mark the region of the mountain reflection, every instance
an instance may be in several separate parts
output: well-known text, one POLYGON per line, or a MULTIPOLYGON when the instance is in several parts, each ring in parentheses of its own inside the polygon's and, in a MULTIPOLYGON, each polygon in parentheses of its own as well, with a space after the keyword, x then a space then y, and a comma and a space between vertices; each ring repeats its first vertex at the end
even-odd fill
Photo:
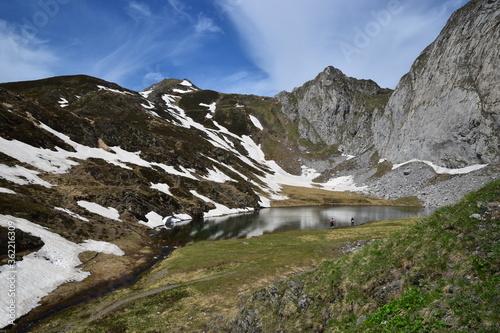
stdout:
POLYGON ((335 206, 333 207, 300 207, 263 209, 258 212, 210 218, 203 220, 195 220, 189 223, 181 225, 174 225, 171 229, 163 230, 159 233, 163 244, 171 246, 183 246, 193 241, 244 238, 258 236, 268 233, 296 230, 326 229, 330 227, 330 219, 334 218, 336 227, 344 227, 351 226, 351 218, 354 218, 354 225, 359 225, 368 222, 377 220, 424 216, 431 213, 430 209, 415 207, 361 206, 335 206))

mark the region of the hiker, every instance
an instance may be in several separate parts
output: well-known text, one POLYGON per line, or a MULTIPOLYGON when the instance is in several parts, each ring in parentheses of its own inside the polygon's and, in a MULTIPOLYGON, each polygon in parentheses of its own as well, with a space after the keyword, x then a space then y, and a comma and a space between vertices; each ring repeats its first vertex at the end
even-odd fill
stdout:
POLYGON ((354 226, 354 217, 352 217, 351 220, 351 226, 354 226))
POLYGON ((334 221, 333 216, 330 221, 330 228, 332 228, 333 230, 334 226, 334 221))

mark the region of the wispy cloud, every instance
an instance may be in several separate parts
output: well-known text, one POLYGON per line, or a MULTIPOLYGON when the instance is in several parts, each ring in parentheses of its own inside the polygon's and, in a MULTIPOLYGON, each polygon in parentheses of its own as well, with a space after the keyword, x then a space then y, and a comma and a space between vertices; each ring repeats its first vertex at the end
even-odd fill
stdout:
POLYGON ((165 77, 160 71, 150 69, 161 64, 165 67, 172 66, 182 66, 197 56, 202 56, 204 47, 208 41, 206 37, 211 34, 217 34, 222 32, 221 28, 217 26, 213 19, 200 12, 195 11, 191 14, 185 4, 176 0, 169 0, 168 5, 159 11, 154 11, 145 4, 134 1, 129 2, 125 12, 134 19, 133 30, 129 28, 130 22, 117 20, 113 22, 115 31, 123 32, 117 35, 118 40, 111 41, 109 45, 116 45, 107 50, 100 58, 91 63, 91 74, 118 83, 126 81, 127 77, 139 75, 141 79, 133 89, 141 89, 140 84, 147 86, 153 83, 156 79, 160 80, 165 77))
POLYGON ((133 18, 135 19, 146 18, 151 16, 151 12, 150 8, 147 4, 134 1, 130 1, 132 2, 129 2, 127 7, 126 10, 129 15, 133 18))
POLYGON ((168 2, 170 5, 177 13, 186 18, 191 19, 190 13, 189 15, 186 8, 186 7, 183 3, 178 0, 168 0, 168 2))
POLYGON ((10 25, 5 21, 0 19, 0 82, 28 80, 39 79, 54 75, 52 68, 60 59, 44 45, 46 44, 34 38, 26 38, 20 33, 16 32, 15 27, 10 25))
POLYGON ((283 89, 290 90, 312 78, 327 66, 332 65, 339 68, 350 76, 373 79, 383 86, 395 87, 401 76, 407 72, 411 64, 418 55, 436 36, 453 10, 458 8, 464 0, 453 0, 438 4, 427 0, 419 1, 385 1, 359 0, 355 2, 321 1, 257 0, 250 1, 218 0, 219 4, 237 29, 249 56, 260 69, 267 74, 269 85, 276 88, 274 92, 283 89), (429 15, 429 7, 436 9, 436 15, 429 15), (426 7, 419 12, 419 7, 426 7))
POLYGON ((198 16, 198 21, 195 26, 195 29, 196 33, 213 32, 211 33, 222 32, 222 29, 215 24, 214 23, 212 19, 205 17, 201 12, 198 16))

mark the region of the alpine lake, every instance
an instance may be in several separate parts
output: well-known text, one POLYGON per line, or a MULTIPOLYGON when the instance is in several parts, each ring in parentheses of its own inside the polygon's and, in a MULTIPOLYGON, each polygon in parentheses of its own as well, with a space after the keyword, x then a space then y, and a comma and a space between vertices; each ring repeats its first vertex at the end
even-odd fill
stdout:
POLYGON ((237 214, 169 224, 159 232, 159 237, 166 246, 173 247, 183 246, 193 242, 202 241, 211 241, 227 239, 248 238, 269 233, 292 231, 296 230, 329 229, 332 217, 335 222, 334 228, 344 228, 358 225, 377 220, 395 219, 424 216, 431 214, 433 208, 389 206, 310 206, 308 207, 292 207, 266 208, 256 212, 237 214))

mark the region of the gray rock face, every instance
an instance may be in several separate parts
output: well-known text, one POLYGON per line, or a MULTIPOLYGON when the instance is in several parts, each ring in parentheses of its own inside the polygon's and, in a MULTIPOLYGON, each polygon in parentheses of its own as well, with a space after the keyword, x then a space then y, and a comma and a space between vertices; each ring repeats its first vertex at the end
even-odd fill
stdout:
POLYGON ((434 42, 425 49, 414 63, 409 73, 402 78, 383 112, 376 115, 373 122, 374 142, 381 155, 396 163, 416 158, 431 161, 437 164, 449 167, 461 167, 472 164, 498 162, 500 142, 500 48, 498 42, 500 38, 500 1, 490 0, 473 0, 452 15, 442 32, 434 42))
POLYGON ((282 105, 282 111, 289 120, 297 122, 300 135, 302 139, 307 139, 314 143, 323 143, 329 145, 341 145, 349 154, 356 154, 371 146, 373 135, 371 130, 372 116, 374 112, 384 107, 391 92, 389 89, 382 89, 374 82, 370 80, 359 80, 346 76, 339 70, 333 67, 328 67, 314 79, 295 89, 291 92, 282 92, 276 96, 282 105))
POLYGON ((436 40, 423 51, 414 63, 409 73, 404 76, 393 93, 388 89, 381 89, 375 82, 368 80, 358 80, 346 76, 336 68, 328 67, 314 79, 289 93, 284 91, 276 96, 282 105, 282 111, 289 120, 297 123, 300 138, 328 145, 337 145, 345 149, 346 154, 357 155, 374 145, 380 156, 388 159, 393 163, 400 163, 413 159, 428 160, 445 167, 456 168, 472 165, 497 162, 500 151, 500 50, 498 42, 500 38, 500 0, 473 0, 453 14, 436 40))

